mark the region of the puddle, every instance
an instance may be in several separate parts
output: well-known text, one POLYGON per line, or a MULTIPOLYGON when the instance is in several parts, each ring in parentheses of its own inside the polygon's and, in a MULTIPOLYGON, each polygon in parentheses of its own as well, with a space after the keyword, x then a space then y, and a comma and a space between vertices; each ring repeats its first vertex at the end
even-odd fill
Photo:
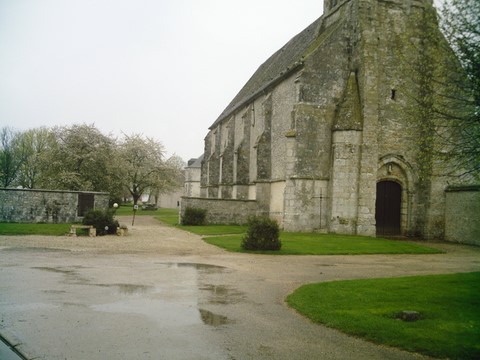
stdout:
POLYGON ((151 320, 156 321, 163 328, 189 326, 199 324, 198 313, 196 306, 196 301, 192 299, 174 301, 174 302, 165 300, 141 297, 143 298, 132 298, 110 303, 95 305, 90 307, 95 311, 122 314, 133 316, 144 316, 151 320))
POLYGON ((15 312, 20 312, 35 311, 41 309, 52 309, 57 308, 57 306, 49 303, 30 303, 20 304, 16 303, 18 304, 8 304, 2 305, 2 309, 5 313, 10 312, 14 313, 15 312))
POLYGON ((227 316, 217 314, 204 309, 201 304, 214 304, 218 305, 235 303, 243 300, 245 295, 233 288, 224 285, 204 284, 207 278, 223 271, 227 268, 221 266, 199 263, 173 263, 156 263, 165 267, 156 281, 156 286, 124 283, 102 284, 94 284, 97 286, 115 289, 115 292, 109 298, 114 301, 89 306, 92 310, 101 312, 122 314, 124 316, 144 316, 151 320, 156 322, 163 328, 189 326, 219 326, 228 324, 232 322, 227 316))
POLYGON ((56 295, 68 293, 64 290, 42 290, 43 293, 50 294, 56 294, 56 295))
POLYGON ((227 316, 216 314, 204 309, 198 309, 202 321, 205 325, 214 326, 218 326, 225 325, 231 323, 227 316))
POLYGON ((0 250, 2 251, 23 252, 70 252, 70 250, 66 249, 51 248, 33 247, 7 247, 9 248, 4 248, 0 250))
POLYGON ((152 286, 137 284, 125 284, 119 283, 121 284, 94 284, 95 286, 112 288, 116 288, 117 292, 123 295, 144 294, 148 293, 149 292, 153 292, 155 288, 152 286))
POLYGON ((163 262, 161 263, 156 263, 161 265, 165 265, 169 268, 191 268, 203 273, 214 273, 221 272, 227 269, 226 267, 216 265, 199 263, 185 263, 167 262, 163 262))
POLYGON ((39 270, 44 271, 61 274, 65 276, 65 282, 74 284, 85 285, 89 283, 89 280, 79 275, 77 269, 83 268, 80 266, 72 266, 67 268, 61 267, 32 267, 31 269, 39 270))
POLYGON ((32 267, 32 269, 34 269, 46 271, 50 272, 66 274, 69 275, 75 273, 75 270, 64 269, 60 268, 46 267, 32 267))
POLYGON ((241 302, 245 300, 245 294, 229 286, 221 285, 205 284, 200 287, 200 290, 207 292, 208 296, 208 302, 212 304, 235 304, 241 302))

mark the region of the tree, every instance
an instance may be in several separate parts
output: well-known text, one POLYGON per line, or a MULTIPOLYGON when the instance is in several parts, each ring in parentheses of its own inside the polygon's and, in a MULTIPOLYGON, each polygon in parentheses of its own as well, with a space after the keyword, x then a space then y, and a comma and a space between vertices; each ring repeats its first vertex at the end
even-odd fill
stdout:
POLYGON ((31 129, 19 134, 19 146, 22 148, 25 155, 25 160, 22 164, 19 173, 18 180, 18 184, 24 188, 45 188, 48 182, 47 175, 47 170, 49 166, 49 154, 54 144, 55 140, 52 133, 49 129, 42 127, 43 128, 31 129))
POLYGON ((52 188, 69 190, 110 191, 112 188, 113 157, 115 146, 115 140, 110 137, 104 135, 93 125, 87 125, 73 125, 70 127, 57 127, 52 130, 55 138, 55 141, 49 154, 49 181, 48 188, 52 188))
POLYGON ((5 127, 0 130, 0 174, 1 186, 6 188, 14 184, 20 169, 25 160, 25 154, 21 146, 19 146, 19 138, 18 133, 7 127, 5 127))
POLYGON ((170 174, 169 166, 164 161, 164 148, 161 143, 150 138, 135 134, 127 137, 119 144, 117 155, 117 178, 129 192, 132 196, 134 201, 135 206, 141 197, 147 190, 158 189, 162 187, 164 182, 169 178, 170 174))
POLYGON ((176 189, 183 188, 185 180, 183 170, 185 166, 185 162, 178 155, 174 155, 165 161, 164 165, 164 169, 162 170, 162 174, 159 178, 157 184, 153 186, 150 190, 150 197, 154 197, 155 204, 157 204, 159 199, 160 194, 164 194, 176 189))
POLYGON ((479 52, 480 2, 473 0, 444 0, 440 18, 432 5, 425 4, 424 10, 412 14, 404 36, 405 50, 402 46, 398 55, 402 60, 404 79, 403 92, 409 100, 403 110, 410 127, 411 137, 417 139, 417 159, 418 173, 423 185, 428 186, 428 179, 433 175, 464 177, 468 180, 479 179, 480 169, 480 129, 479 82, 480 56, 479 52))
POLYGON ((478 180, 480 172, 480 0, 444 0, 441 9, 441 28, 449 45, 457 57, 453 60, 451 59, 443 64, 447 74, 447 80, 451 86, 443 96, 447 100, 439 110, 440 115, 445 119, 453 130, 451 135, 445 138, 459 166, 464 169, 463 174, 470 174, 478 180), (461 71, 457 71, 460 64, 461 71))

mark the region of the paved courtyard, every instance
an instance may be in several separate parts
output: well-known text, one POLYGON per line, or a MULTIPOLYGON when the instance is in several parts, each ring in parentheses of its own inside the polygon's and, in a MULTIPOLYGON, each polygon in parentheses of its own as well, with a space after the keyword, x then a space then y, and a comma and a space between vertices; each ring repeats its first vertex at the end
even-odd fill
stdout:
MULTIPOLYGON (((370 343, 312 323, 285 305, 284 298, 303 283, 348 279, 480 271, 480 249, 468 246, 434 243, 429 245, 447 250, 447 254, 431 255, 306 256, 272 256, 229 253, 203 242, 200 237, 174 228, 163 226, 151 217, 137 217, 135 225, 127 237, 57 237, 35 236, 16 237, 0 236, 0 334, 29 359, 116 359, 393 359, 422 359, 426 357, 370 343)), ((124 218, 126 225, 132 219, 124 218)))

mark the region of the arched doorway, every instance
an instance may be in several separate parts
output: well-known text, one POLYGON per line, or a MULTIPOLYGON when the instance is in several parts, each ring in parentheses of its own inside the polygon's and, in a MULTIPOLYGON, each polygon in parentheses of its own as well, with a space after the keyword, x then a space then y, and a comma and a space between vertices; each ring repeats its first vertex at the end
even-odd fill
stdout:
POLYGON ((376 208, 376 212, 375 216, 376 220, 376 231, 377 235, 401 235, 401 206, 402 188, 399 183, 392 181, 381 181, 377 183, 376 208))

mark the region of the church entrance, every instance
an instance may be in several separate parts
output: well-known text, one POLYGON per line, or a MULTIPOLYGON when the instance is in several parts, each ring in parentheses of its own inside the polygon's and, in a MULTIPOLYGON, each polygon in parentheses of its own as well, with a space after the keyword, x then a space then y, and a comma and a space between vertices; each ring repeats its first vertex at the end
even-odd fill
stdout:
POLYGON ((377 235, 401 235, 401 199, 402 189, 401 185, 393 181, 381 181, 377 183, 376 212, 375 216, 376 220, 376 231, 377 235))

